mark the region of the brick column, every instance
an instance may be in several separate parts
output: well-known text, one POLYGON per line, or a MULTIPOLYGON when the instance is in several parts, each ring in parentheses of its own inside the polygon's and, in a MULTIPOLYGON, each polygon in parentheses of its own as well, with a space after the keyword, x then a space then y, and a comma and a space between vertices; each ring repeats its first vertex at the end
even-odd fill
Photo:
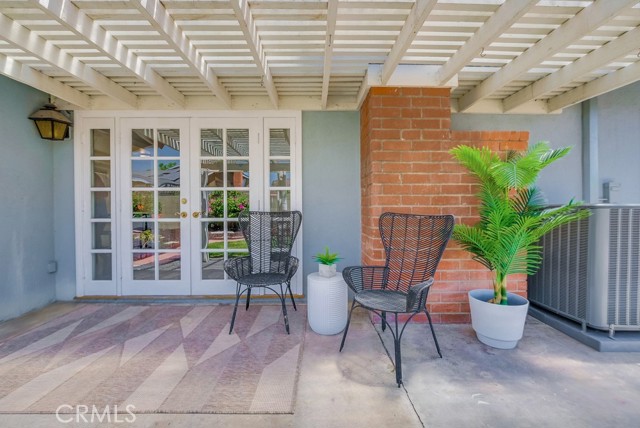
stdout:
MULTIPOLYGON (((362 223, 362 264, 379 265, 384 263, 384 253, 378 230, 378 219, 381 213, 388 211, 423 214, 453 214, 457 221, 471 224, 477 221, 478 201, 476 195, 478 189, 474 181, 449 153, 450 149, 461 144, 485 147, 501 151, 527 149, 528 132, 508 131, 485 131, 463 132, 450 130, 450 91, 445 88, 410 88, 376 87, 371 89, 361 108, 361 181, 362 223)), ((469 322, 469 311, 466 293, 473 288, 492 288, 491 274, 451 240, 439 266, 435 284, 429 295, 428 305, 435 322, 469 322)), ((510 278, 510 290, 526 296, 526 277, 510 278)))

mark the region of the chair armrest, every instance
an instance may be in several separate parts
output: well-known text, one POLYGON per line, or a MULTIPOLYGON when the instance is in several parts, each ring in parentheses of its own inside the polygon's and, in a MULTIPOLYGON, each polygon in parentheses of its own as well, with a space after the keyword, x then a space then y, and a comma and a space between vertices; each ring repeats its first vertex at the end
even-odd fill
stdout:
POLYGON ((388 269, 383 266, 351 266, 343 269, 342 274, 345 281, 350 288, 356 293, 366 290, 385 289, 388 277, 388 269))
POLYGON ((287 274, 287 280, 291 280, 291 279, 295 274, 297 271, 299 264, 299 259, 293 256, 290 256, 287 265, 287 269, 285 273, 287 274))
POLYGON ((425 307, 429 289, 434 282, 434 278, 432 277, 426 281, 413 286, 408 290, 406 306, 406 312, 416 312, 421 310, 425 307))
POLYGON ((233 279, 237 281, 238 279, 250 274, 252 273, 251 265, 251 261, 249 255, 244 257, 230 258, 224 262, 224 271, 233 279))

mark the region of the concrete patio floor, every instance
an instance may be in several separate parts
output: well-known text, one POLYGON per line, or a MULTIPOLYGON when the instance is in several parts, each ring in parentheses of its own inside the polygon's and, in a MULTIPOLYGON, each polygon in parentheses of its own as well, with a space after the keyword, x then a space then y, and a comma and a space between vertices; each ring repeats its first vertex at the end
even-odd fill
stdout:
MULTIPOLYGON (((138 415, 134 424, 120 423, 111 426, 162 427, 375 427, 383 426, 428 427, 636 427, 640 424, 640 353, 600 353, 529 317, 524 338, 514 351, 493 350, 477 341, 470 325, 435 325, 444 358, 438 357, 427 325, 410 324, 403 339, 404 387, 397 388, 392 364, 386 352, 393 353, 391 335, 373 328, 364 311, 357 311, 343 353, 338 352, 341 336, 319 336, 308 328, 301 368, 295 413, 291 415, 223 415, 209 414, 175 415, 168 414, 138 415)), ((74 303, 57 303, 26 316, 0 324, 0 340, 70 310, 74 303)), ((15 415, 1 414, 0 427, 41 427, 74 426, 57 422, 55 415, 15 415)), ((106 424, 81 423, 76 426, 110 426, 106 424)))

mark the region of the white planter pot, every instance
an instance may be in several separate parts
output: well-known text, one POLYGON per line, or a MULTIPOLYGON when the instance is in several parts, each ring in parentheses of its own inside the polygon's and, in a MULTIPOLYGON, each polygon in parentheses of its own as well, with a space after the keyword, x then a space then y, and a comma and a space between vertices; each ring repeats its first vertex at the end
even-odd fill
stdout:
POLYGON ((469 291, 468 295, 470 307, 472 326, 476 333, 478 340, 487 345, 501 349, 513 349, 522 337, 529 305, 528 300, 516 294, 511 293, 507 294, 508 305, 500 305, 487 302, 493 298, 493 290, 483 289, 469 291))
POLYGON ((335 264, 329 265, 319 264, 319 272, 318 270, 319 275, 326 278, 330 278, 335 276, 336 274, 336 264, 334 263, 335 264))

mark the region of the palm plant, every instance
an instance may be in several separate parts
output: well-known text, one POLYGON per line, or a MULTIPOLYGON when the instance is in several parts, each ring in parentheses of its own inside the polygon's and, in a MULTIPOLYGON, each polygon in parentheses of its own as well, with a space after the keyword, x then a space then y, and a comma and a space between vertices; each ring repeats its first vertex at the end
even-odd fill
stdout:
POLYGON ((451 150, 451 154, 479 181, 480 187, 480 221, 472 226, 461 224, 455 225, 453 237, 466 250, 470 252, 475 260, 494 272, 494 296, 493 303, 507 305, 507 277, 512 274, 534 274, 540 266, 542 258, 539 240, 545 234, 562 225, 589 216, 588 210, 578 208, 580 204, 573 201, 561 206, 545 209, 543 196, 534 184, 541 170, 567 154, 571 148, 551 149, 547 143, 541 142, 532 146, 525 152, 508 152, 504 160, 487 148, 478 148, 461 145, 451 150))

